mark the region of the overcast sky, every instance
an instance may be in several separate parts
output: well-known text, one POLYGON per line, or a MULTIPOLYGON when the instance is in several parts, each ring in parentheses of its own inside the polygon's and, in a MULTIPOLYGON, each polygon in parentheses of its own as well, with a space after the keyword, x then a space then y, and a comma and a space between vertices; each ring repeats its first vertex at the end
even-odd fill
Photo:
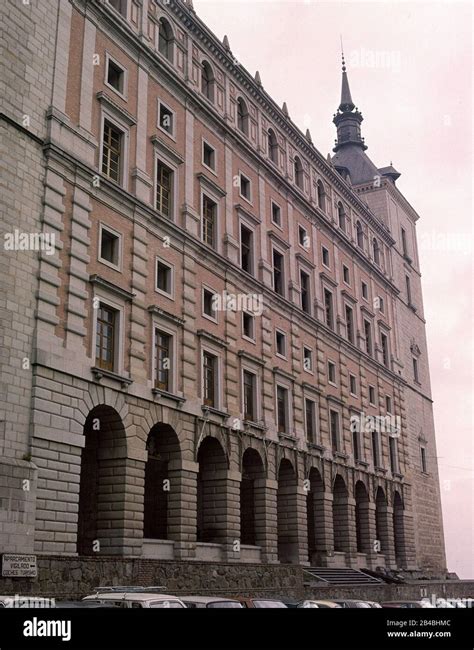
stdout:
POLYGON ((308 0, 193 0, 197 14, 220 39, 227 33, 233 54, 252 75, 259 70, 264 88, 280 106, 286 100, 292 120, 303 130, 309 127, 316 147, 326 156, 334 146, 335 128, 331 121, 340 98, 340 38, 342 34, 353 101, 363 114, 362 133, 369 148, 367 152, 378 168, 391 162, 402 175, 396 184, 421 216, 417 226, 423 279, 424 300, 433 392, 445 530, 449 568, 463 578, 474 578, 473 552, 474 546, 473 409, 472 402, 473 374, 472 159, 472 2, 439 1, 347 2, 308 0))

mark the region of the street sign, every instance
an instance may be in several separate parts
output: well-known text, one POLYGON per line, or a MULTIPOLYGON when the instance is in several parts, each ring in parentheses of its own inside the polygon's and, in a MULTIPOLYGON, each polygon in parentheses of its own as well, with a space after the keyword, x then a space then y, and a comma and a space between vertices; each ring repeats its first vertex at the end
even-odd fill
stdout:
POLYGON ((36 555, 12 554, 2 554, 2 577, 37 577, 37 559, 36 555))

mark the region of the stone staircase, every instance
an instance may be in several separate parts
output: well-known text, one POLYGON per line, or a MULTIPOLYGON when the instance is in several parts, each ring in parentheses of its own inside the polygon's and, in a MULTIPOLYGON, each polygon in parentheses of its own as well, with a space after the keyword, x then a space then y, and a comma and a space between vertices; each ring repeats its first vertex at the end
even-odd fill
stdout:
POLYGON ((304 579, 305 582, 317 582, 330 585, 351 586, 384 584, 383 580, 359 570, 350 568, 309 567, 303 569, 304 579))

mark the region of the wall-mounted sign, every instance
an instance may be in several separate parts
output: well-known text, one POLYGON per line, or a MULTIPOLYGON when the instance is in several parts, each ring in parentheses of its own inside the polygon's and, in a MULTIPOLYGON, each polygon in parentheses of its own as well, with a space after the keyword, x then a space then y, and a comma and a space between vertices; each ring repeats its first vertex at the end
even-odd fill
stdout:
POLYGON ((37 559, 36 555, 14 554, 2 554, 2 577, 37 577, 37 559))

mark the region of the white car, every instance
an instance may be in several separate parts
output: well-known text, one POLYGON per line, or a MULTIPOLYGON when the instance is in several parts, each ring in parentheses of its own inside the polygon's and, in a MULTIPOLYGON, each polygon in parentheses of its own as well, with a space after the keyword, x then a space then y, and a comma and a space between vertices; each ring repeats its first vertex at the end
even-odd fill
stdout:
POLYGON ((82 602, 98 602, 104 605, 112 604, 117 607, 128 608, 185 608, 184 602, 175 596, 159 593, 141 592, 100 591, 95 594, 85 597, 82 602))
POLYGON ((218 597, 200 596, 183 596, 181 599, 187 608, 243 608, 242 604, 239 601, 231 599, 218 597))

